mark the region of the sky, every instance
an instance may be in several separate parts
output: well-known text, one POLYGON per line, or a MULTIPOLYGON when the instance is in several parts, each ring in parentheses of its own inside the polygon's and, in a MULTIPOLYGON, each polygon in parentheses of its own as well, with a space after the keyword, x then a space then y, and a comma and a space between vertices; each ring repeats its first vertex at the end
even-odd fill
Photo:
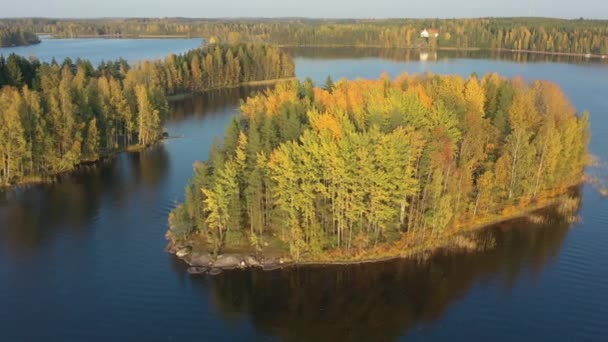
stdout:
POLYGON ((608 0, 419 0, 415 1, 411 0, 0 0, 0 18, 13 17, 44 17, 67 18, 116 17, 191 17, 196 18, 219 17, 303 17, 326 18, 387 18, 391 17, 410 18, 438 18, 502 16, 543 16, 547 17, 608 19, 608 0))

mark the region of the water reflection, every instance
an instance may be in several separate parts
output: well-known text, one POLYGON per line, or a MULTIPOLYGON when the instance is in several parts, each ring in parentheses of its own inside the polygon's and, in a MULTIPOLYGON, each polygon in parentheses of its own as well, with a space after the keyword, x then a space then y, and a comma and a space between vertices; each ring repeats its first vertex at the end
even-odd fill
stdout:
POLYGON ((156 188, 168 172, 169 158, 164 146, 160 144, 140 153, 126 153, 91 166, 82 167, 74 172, 58 177, 55 183, 8 190, 0 192, 0 247, 5 251, 19 255, 28 251, 33 251, 55 236, 68 233, 77 239, 91 233, 90 227, 99 217, 99 211, 103 201, 109 201, 112 207, 119 207, 131 196, 136 195, 141 187, 156 188))
POLYGON ((493 280, 499 290, 509 290, 518 278, 526 274, 535 278, 559 251, 570 227, 569 215, 561 215, 555 207, 540 213, 535 220, 544 222, 536 225, 527 218, 497 225, 474 235, 480 241, 492 241, 492 248, 475 252, 442 252, 425 261, 397 260, 383 263, 349 266, 303 267, 268 273, 260 271, 234 271, 210 278, 202 277, 195 279, 206 292, 210 286, 216 309, 227 319, 249 317, 260 331, 291 341, 377 341, 394 340, 418 326, 432 323, 441 318, 452 303, 461 298, 480 280, 493 280))
POLYGON ((200 115, 224 115, 227 108, 231 108, 250 95, 268 88, 268 86, 246 86, 234 88, 213 90, 206 92, 178 101, 172 102, 171 122, 175 123, 180 121, 189 120, 200 115))
POLYGON ((168 171, 170 164, 169 157, 165 148, 162 142, 154 146, 138 153, 128 153, 127 156, 131 171, 130 184, 135 184, 149 188, 154 188, 161 182, 168 171))
POLYGON ((284 49, 293 56, 300 58, 325 59, 379 58, 402 62, 419 61, 432 61, 454 59, 488 59, 521 63, 533 62, 554 63, 572 63, 579 64, 583 63, 604 64, 608 63, 608 59, 588 58, 581 56, 553 55, 545 54, 514 52, 507 50, 500 51, 492 50, 473 50, 475 51, 456 50, 422 51, 418 50, 394 48, 363 48, 341 47, 320 47, 316 48, 304 47, 289 47, 284 49))

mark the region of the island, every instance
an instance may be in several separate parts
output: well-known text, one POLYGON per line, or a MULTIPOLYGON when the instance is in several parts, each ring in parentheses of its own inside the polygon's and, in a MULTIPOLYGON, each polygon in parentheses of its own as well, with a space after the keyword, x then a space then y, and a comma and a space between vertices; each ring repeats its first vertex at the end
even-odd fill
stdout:
POLYGON ((41 42, 38 36, 34 33, 29 31, 25 31, 17 28, 13 28, 0 26, 0 47, 5 47, 24 46, 38 44, 41 42))
POLYGON ((6 58, 0 55, 0 186, 6 186, 52 180, 54 175, 73 170, 80 165, 94 162, 123 150, 137 150, 155 143, 163 137, 162 126, 169 110, 168 103, 172 97, 220 88, 233 87, 254 82, 288 79, 294 77, 294 64, 289 56, 277 48, 260 44, 215 45, 192 50, 182 55, 171 55, 160 61, 143 61, 132 67, 124 60, 102 63, 96 67, 86 60, 44 63, 12 54, 6 58))
POLYGON ((588 163, 589 113, 578 113, 556 84, 546 81, 527 82, 520 78, 508 79, 495 74, 471 77, 405 74, 392 79, 385 75, 377 80, 334 81, 329 77, 323 87, 316 87, 311 80, 284 83, 247 99, 227 129, 223 139, 215 142, 207 161, 194 164, 194 175, 186 189, 185 201, 172 211, 169 218, 168 250, 189 263, 191 273, 219 273, 223 269, 246 267, 276 268, 291 265, 365 262, 417 255, 452 246, 465 247, 475 242, 468 241, 462 233, 523 215, 550 205, 564 211, 578 206, 577 197, 571 195, 571 188, 582 182, 584 166, 588 163))

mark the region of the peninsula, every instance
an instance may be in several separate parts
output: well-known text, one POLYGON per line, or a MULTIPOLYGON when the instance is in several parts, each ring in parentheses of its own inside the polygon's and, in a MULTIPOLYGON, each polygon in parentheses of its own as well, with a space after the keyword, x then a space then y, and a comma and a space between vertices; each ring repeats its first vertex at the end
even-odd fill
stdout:
POLYGON ((35 33, 8 26, 4 26, 0 24, 0 47, 7 47, 24 46, 38 44, 41 42, 39 38, 35 33))
POLYGON ((62 63, 44 63, 12 54, 6 58, 0 55, 0 187, 46 180, 57 174, 72 170, 83 163, 91 163, 120 151, 138 149, 151 145, 162 138, 162 125, 169 111, 168 100, 173 96, 264 81, 293 78, 294 72, 293 60, 277 48, 260 44, 217 45, 213 44, 178 55, 171 55, 160 61, 144 61, 132 67, 124 60, 102 63, 95 68, 89 61, 65 59, 62 63))

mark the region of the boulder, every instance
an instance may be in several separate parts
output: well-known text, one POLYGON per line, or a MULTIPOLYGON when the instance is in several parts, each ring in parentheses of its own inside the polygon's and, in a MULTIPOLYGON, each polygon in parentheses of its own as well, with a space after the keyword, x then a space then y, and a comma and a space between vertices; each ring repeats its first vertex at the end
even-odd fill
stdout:
POLYGON ((249 267, 260 267, 261 265, 260 261, 258 261, 255 257, 251 256, 246 256, 244 260, 246 265, 249 267))
POLYGON ((241 266, 242 259, 238 256, 234 255, 230 255, 226 254, 228 255, 220 255, 216 260, 214 264, 213 263, 214 268, 229 269, 233 269, 241 266))
POLYGON ((213 260, 211 255, 207 253, 205 254, 195 254, 191 255, 189 259, 187 261, 189 265, 197 267, 209 267, 212 263, 213 260))

